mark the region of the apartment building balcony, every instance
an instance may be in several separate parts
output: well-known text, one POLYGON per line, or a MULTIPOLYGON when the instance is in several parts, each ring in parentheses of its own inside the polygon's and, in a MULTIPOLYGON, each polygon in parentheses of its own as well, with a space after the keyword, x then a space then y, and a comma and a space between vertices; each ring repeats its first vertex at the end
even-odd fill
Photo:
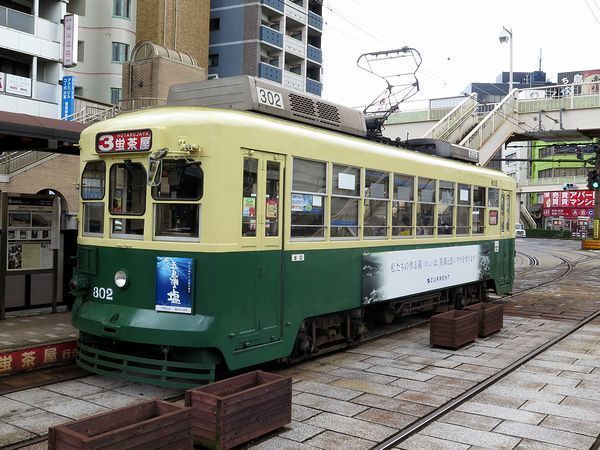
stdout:
POLYGON ((288 24, 290 24, 290 21, 295 22, 300 25, 305 26, 307 22, 307 15, 306 10, 292 2, 288 0, 286 0, 285 6, 285 15, 288 20, 288 24))
POLYGON ((303 76, 286 70, 283 73, 283 85, 292 89, 301 91, 305 91, 305 81, 303 76))
POLYGON ((308 14, 308 26, 322 32, 323 28, 323 17, 311 11, 309 11, 308 14))
POLYGON ((262 0, 262 4, 269 7, 282 13, 284 12, 284 2, 281 0, 262 0))
POLYGON ((315 62, 319 64, 322 64, 322 50, 309 44, 308 43, 307 50, 307 58, 310 60, 315 62))
POLYGON ((263 42, 279 49, 283 48, 283 34, 273 29, 263 25, 261 25, 259 35, 259 39, 263 42))
POLYGON ((317 81, 307 78, 306 81, 306 92, 319 96, 323 95, 322 94, 322 83, 321 83, 317 81))
POLYGON ((262 78, 279 83, 282 83, 282 70, 274 66, 264 63, 259 63, 259 77, 262 78))
POLYGON ((31 34, 35 33, 34 32, 34 16, 4 7, 0 7, 0 26, 31 34))
POLYGON ((297 39, 288 35, 285 40, 285 51, 300 58, 304 59, 306 56, 306 51, 304 42, 297 39))

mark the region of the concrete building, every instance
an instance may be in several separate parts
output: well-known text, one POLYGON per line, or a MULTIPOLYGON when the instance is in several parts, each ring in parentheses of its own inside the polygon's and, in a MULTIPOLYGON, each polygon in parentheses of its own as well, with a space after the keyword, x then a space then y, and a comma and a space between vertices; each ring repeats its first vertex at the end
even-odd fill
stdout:
POLYGON ((67 13, 78 14, 79 18, 78 62, 76 66, 65 70, 65 75, 75 75, 75 94, 96 101, 107 103, 117 104, 122 96, 122 65, 129 60, 130 53, 136 42, 136 0, 69 0, 67 7, 67 13))
POLYGON ((322 10, 322 2, 315 0, 263 0, 256 2, 250 2, 246 0, 212 0, 210 16, 210 43, 208 61, 209 76, 228 77, 242 74, 261 77, 282 84, 286 87, 320 96, 322 91, 322 59, 321 40, 323 27, 322 10))
POLYGON ((62 26, 60 22, 65 13, 65 3, 52 0, 24 0, 20 1, 2 0, 0 4, 0 111, 19 113, 58 119, 60 92, 59 81, 62 77, 61 54, 62 26))

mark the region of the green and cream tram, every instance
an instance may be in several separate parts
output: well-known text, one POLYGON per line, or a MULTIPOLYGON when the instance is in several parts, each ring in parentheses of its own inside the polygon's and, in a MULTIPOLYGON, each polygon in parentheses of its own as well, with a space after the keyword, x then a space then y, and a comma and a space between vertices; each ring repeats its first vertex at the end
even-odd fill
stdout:
MULTIPOLYGON (((504 295, 513 287, 515 181, 501 172, 370 141, 362 137, 248 111, 188 106, 194 102, 175 99, 170 106, 124 114, 91 126, 82 133, 78 267, 71 284, 76 297, 72 322, 79 331, 78 364, 90 371, 179 388, 212 380, 219 366, 234 370, 273 360, 297 358, 360 341, 366 332, 365 316, 388 322, 398 316, 449 305, 458 307, 485 298, 488 289, 504 295)), ((298 108, 297 95, 249 77, 250 97, 265 106, 260 97, 267 91, 285 107, 298 108)), ((312 97, 302 97, 330 115, 324 121, 335 122, 334 106, 312 97)))

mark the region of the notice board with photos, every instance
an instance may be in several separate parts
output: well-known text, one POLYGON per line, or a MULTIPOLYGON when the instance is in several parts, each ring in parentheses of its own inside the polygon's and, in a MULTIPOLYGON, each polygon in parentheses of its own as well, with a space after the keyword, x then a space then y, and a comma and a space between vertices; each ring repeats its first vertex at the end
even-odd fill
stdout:
POLYGON ((2 229, 0 275, 0 292, 2 296, 0 304, 0 319, 4 314, 6 277, 13 275, 25 275, 29 284, 27 290, 36 289, 31 284, 30 275, 42 273, 52 273, 53 284, 52 303, 56 304, 56 287, 57 255, 56 251, 60 246, 60 199, 56 196, 41 194, 34 194, 2 193, 2 218, 1 225, 2 229))

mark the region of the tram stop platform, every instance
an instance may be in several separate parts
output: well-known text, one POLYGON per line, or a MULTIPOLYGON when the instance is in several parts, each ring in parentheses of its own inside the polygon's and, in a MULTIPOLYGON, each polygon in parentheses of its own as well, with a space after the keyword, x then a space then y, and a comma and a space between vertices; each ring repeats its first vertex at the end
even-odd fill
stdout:
POLYGON ((69 362, 74 359, 78 331, 71 326, 71 311, 63 311, 52 313, 49 308, 45 309, 22 311, 8 314, 7 318, 0 321, 0 381, 2 376, 62 363, 69 362))

